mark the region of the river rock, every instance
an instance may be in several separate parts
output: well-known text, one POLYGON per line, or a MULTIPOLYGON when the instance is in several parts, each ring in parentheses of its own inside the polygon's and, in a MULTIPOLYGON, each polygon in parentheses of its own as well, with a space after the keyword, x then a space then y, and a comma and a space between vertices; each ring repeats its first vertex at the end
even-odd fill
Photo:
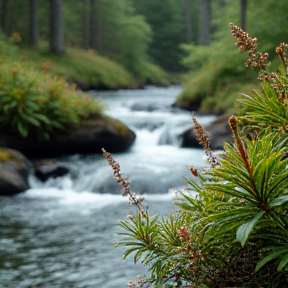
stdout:
POLYGON ((174 107, 189 111, 199 111, 200 108, 202 103, 202 99, 203 98, 200 97, 190 100, 183 101, 182 99, 181 101, 177 100, 172 105, 172 107, 174 107))
POLYGON ((116 153, 126 151, 133 143, 135 139, 135 133, 119 121, 109 117, 101 116, 96 116, 93 118, 85 119, 78 125, 64 131, 54 131, 48 141, 41 141, 37 138, 33 137, 22 138, 11 134, 0 132, 0 146, 12 148, 19 151, 29 158, 36 158, 59 157, 65 155, 102 153, 101 149, 104 147, 107 151, 116 153))
POLYGON ((23 154, 19 152, 14 150, 0 147, 0 195, 12 195, 17 194, 26 190, 29 189, 28 177, 31 166, 31 164, 28 160, 23 154))
POLYGON ((223 150, 223 147, 225 142, 232 143, 234 142, 234 139, 228 121, 231 115, 229 114, 225 114, 218 116, 205 130, 208 132, 210 140, 210 145, 211 149, 216 150, 223 150))
MULTIPOLYGON (((224 114, 222 115, 217 117, 211 124, 206 127, 204 127, 205 131, 208 133, 210 141, 210 146, 212 150, 222 150, 225 142, 232 143, 234 142, 233 136, 231 130, 229 126, 228 120, 231 115, 229 114, 224 114)), ((197 148, 201 147, 196 139, 194 128, 190 128, 182 134, 182 147, 192 147, 197 148)))
POLYGON ((41 162, 34 165, 34 169, 35 175, 37 178, 43 182, 47 181, 50 178, 54 178, 61 177, 65 175, 69 174, 71 169, 67 164, 58 162, 44 161, 46 162, 41 162))
POLYGON ((198 142, 196 138, 195 132, 194 129, 195 128, 191 128, 187 130, 181 135, 182 139, 181 147, 187 147, 200 148, 202 147, 198 142))

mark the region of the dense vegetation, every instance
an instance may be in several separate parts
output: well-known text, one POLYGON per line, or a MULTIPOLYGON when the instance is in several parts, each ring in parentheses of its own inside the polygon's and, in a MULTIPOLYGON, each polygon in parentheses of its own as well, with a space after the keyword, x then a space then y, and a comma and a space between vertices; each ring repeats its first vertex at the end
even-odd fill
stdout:
MULTIPOLYGON (((227 26, 228 22, 240 23, 240 3, 245 1, 213 1, 212 6, 211 35, 209 45, 203 46, 194 43, 187 45, 181 45, 187 56, 182 59, 182 63, 190 70, 188 80, 184 84, 184 90, 177 100, 178 105, 184 107, 194 107, 202 112, 220 114, 228 110, 231 112, 237 111, 236 99, 238 98, 240 93, 250 93, 252 89, 255 85, 254 80, 257 75, 257 71, 252 69, 245 69, 244 63, 245 55, 238 55, 234 48, 235 46, 230 36, 229 30, 227 26)), ((268 0, 260 5, 254 1, 247 0, 246 15, 246 24, 251 34, 256 35, 259 40, 261 49, 267 51, 271 60, 277 65, 278 58, 273 43, 279 43, 287 39, 286 27, 287 19, 285 12, 288 4, 284 1, 278 1, 268 0)))
POLYGON ((51 1, 41 0, 37 1, 3 0, 1 4, 1 27, 4 33, 9 36, 16 32, 21 38, 18 44, 25 55, 29 56, 26 60, 40 64, 48 61, 52 63, 53 73, 66 77, 80 84, 82 88, 104 88, 112 89, 132 87, 142 87, 145 83, 168 84, 167 74, 159 67, 152 63, 148 56, 147 51, 152 35, 152 30, 141 15, 136 14, 131 1, 106 1, 102 0, 80 1, 55 0, 51 1), (56 15, 60 15, 57 19, 56 15))
POLYGON ((119 245, 127 247, 124 257, 134 253, 134 262, 140 261, 150 267, 151 275, 129 283, 130 287, 235 287, 251 285, 250 287, 287 287, 288 275, 288 220, 287 216, 288 200, 287 114, 288 84, 288 44, 282 43, 275 49, 282 65, 275 71, 269 61, 269 55, 258 50, 256 39, 237 26, 230 24, 231 31, 240 51, 248 51, 248 57, 244 66, 258 68, 258 80, 262 84, 251 94, 243 94, 239 101, 242 115, 230 117, 229 122, 234 138, 234 144, 226 143, 223 152, 215 154, 209 147, 209 137, 193 115, 193 121, 198 142, 202 145, 207 155, 209 167, 199 171, 191 165, 191 179, 186 179, 189 188, 178 192, 175 203, 181 209, 167 217, 151 215, 142 198, 138 198, 130 189, 130 185, 126 177, 120 174, 120 166, 107 151, 103 151, 113 169, 116 180, 124 188, 122 196, 129 196, 129 201, 138 207, 137 211, 130 214, 129 219, 120 221, 122 239, 119 245))
MULTIPOLYGON (((79 123, 82 119, 101 114, 103 110, 102 106, 88 95, 76 90, 76 85, 67 83, 64 78, 54 77, 49 70, 50 64, 43 63, 42 71, 38 68, 36 64, 26 60, 27 56, 21 54, 17 47, 13 44, 8 42, 5 36, 1 35, 0 43, 1 47, 0 56, 0 117, 1 131, 7 132, 25 137, 30 136, 34 136, 39 139, 48 139, 51 133, 56 130, 61 130, 79 123)), ((17 40, 17 35, 14 35, 12 41, 17 40)))
POLYGON ((131 0, 108 1, 102 0, 31 0, 27 1, 13 0, 2 0, 0 9, 1 17, 1 28, 8 37, 14 32, 18 32, 22 39, 20 45, 28 59, 40 66, 47 62, 52 64, 52 72, 74 80, 84 89, 92 87, 116 89, 120 87, 141 87, 148 83, 161 84, 166 85, 170 82, 182 80, 184 89, 176 101, 178 106, 202 112, 220 114, 228 110, 233 111, 237 109, 235 100, 240 93, 249 93, 254 86, 253 81, 258 72, 247 69, 242 65, 244 57, 237 57, 233 42, 230 38, 227 23, 232 22, 247 26, 250 32, 258 36, 261 41, 262 48, 269 53, 270 59, 276 58, 276 54, 271 43, 275 43, 285 40, 287 18, 285 14, 287 2, 268 0, 261 4, 248 0, 233 1, 223 0, 205 0, 201 1, 183 0, 179 1, 167 0, 159 1, 147 0, 143 1, 131 0), (58 56, 51 54, 51 27, 50 22, 52 7, 51 3, 58 3, 61 7, 63 37, 65 52, 58 56), (187 76, 179 78, 179 73, 183 73, 187 76), (164 71, 169 72, 169 76, 164 71))

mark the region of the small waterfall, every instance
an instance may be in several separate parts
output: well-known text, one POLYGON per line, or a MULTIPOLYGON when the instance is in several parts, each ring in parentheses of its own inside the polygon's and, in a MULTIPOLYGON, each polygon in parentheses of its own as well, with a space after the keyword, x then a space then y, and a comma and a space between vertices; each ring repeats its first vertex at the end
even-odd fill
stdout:
MULTIPOLYGON (((182 139, 181 135, 193 125, 190 113, 186 111, 172 108, 171 104, 175 101, 176 96, 180 93, 180 87, 175 86, 170 88, 149 88, 145 90, 126 90, 101 92, 101 99, 107 108, 107 114, 120 120, 132 129, 136 134, 136 140, 130 151, 113 155, 121 166, 121 172, 128 176, 133 190, 140 194, 160 194, 167 193, 171 188, 180 187, 185 184, 182 177, 190 173, 186 166, 191 165, 205 166, 205 155, 203 151, 195 149, 180 148, 182 139)), ((88 191, 103 194, 108 193, 117 194, 121 193, 121 189, 115 180, 111 169, 102 155, 98 155, 96 158, 88 156, 73 156, 66 159, 66 164, 72 167, 74 173, 42 183, 31 176, 31 187, 44 188, 54 187, 62 190, 71 189, 77 192, 88 191)), ((215 116, 199 116, 198 121, 205 126, 213 120, 215 116)), ((91 92, 96 98, 100 93, 91 92)))

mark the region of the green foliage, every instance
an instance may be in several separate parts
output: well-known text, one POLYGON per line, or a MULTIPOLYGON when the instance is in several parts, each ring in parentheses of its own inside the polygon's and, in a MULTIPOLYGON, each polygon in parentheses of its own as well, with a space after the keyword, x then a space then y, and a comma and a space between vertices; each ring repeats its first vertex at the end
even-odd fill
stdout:
POLYGON ((229 39, 228 31, 224 38, 214 42, 208 47, 201 47, 193 45, 182 45, 182 47, 187 54, 187 57, 183 58, 183 64, 189 68, 190 72, 190 79, 183 84, 184 89, 177 98, 177 102, 181 107, 181 103, 188 102, 191 106, 195 103, 200 102, 199 112, 220 114, 226 111, 231 110, 236 111, 236 99, 239 98, 240 93, 249 93, 253 87, 251 81, 257 74, 253 71, 248 71, 243 64, 246 55, 237 55, 237 51, 235 51, 233 40, 229 39))
MULTIPOLYGON (((131 1, 123 0, 113 1, 99 0, 95 1, 97 15, 91 16, 91 10, 90 1, 62 0, 62 13, 65 44, 65 54, 60 57, 47 53, 48 49, 43 47, 49 42, 49 33, 50 5, 48 0, 38 0, 40 51, 28 49, 29 41, 29 3, 17 0, 7 1, 7 10, 3 19, 7 27, 1 27, 8 36, 15 32, 20 33, 21 39, 20 48, 30 61, 36 62, 38 66, 49 60, 53 63, 53 72, 66 77, 71 81, 75 81, 85 89, 96 87, 113 89, 142 86, 148 83, 167 85, 167 75, 162 69, 151 62, 147 51, 150 44, 152 35, 150 27, 141 15, 136 14, 131 1), (90 29, 92 17, 96 18, 97 26, 94 32, 90 29), (97 47, 91 47, 91 39, 97 39, 97 47), (153 75, 148 74, 153 70, 153 75)), ((0 4, 1 8, 4 4, 0 4)))
POLYGON ((128 87, 132 82, 132 76, 127 70, 120 65, 102 56, 97 55, 94 51, 90 50, 87 51, 74 48, 68 48, 65 55, 59 56, 49 54, 41 53, 35 56, 33 56, 31 52, 27 51, 28 61, 30 61, 35 57, 38 65, 39 68, 45 69, 45 64, 51 63, 50 73, 68 78, 70 82, 75 82, 79 84, 83 90, 95 87, 117 89, 121 87, 128 87))
POLYGON ((9 63, 2 63, 0 69, 0 108, 1 114, 0 121, 2 130, 19 134, 23 137, 33 135, 43 139, 48 139, 53 130, 58 129, 62 130, 74 124, 75 125, 82 119, 90 116, 94 114, 100 114, 102 110, 102 106, 92 99, 87 95, 75 90, 76 85, 69 85, 62 79, 52 78, 50 75, 31 70, 29 66, 28 70, 23 63, 7 62, 9 63))
POLYGON ((255 237, 261 239, 265 238, 265 233, 257 234, 257 227, 265 227, 270 234, 272 229, 279 230, 277 222, 273 220, 279 209, 278 205, 285 205, 288 200, 287 191, 288 187, 286 179, 288 174, 287 165, 287 159, 281 160, 283 155, 287 150, 286 145, 286 139, 278 139, 277 133, 269 133, 263 135, 259 135, 256 141, 244 139, 242 144, 246 152, 239 147, 235 148, 228 144, 225 145, 225 154, 222 155, 223 159, 218 167, 211 170, 204 171, 199 184, 193 183, 193 187, 197 184, 200 198, 204 193, 210 193, 212 198, 217 199, 213 204, 215 211, 201 220, 205 225, 205 236, 208 246, 218 242, 229 244, 233 240, 236 232, 236 239, 244 246, 247 240, 255 237), (261 224, 262 218, 265 225, 261 224))
POLYGON ((144 16, 146 20, 151 27, 153 34, 152 42, 148 51, 150 56, 156 64, 168 71, 183 71, 183 66, 180 65, 180 60, 183 54, 179 46, 180 44, 185 42, 185 31, 184 20, 182 14, 182 7, 180 1, 167 0, 157 1, 150 0, 142 1, 134 1, 133 2, 138 13, 144 16))
POLYGON ((135 217, 132 213, 130 220, 121 221, 122 230, 120 234, 129 237, 121 239, 120 244, 129 247, 125 254, 135 253, 134 262, 140 261, 150 267, 151 277, 145 283, 156 287, 160 282, 162 286, 171 280, 176 287, 222 287, 235 285, 239 282, 264 287, 285 287, 288 280, 288 189, 287 112, 288 85, 286 85, 288 77, 288 45, 283 43, 276 49, 283 65, 274 73, 268 70, 270 66, 265 55, 256 50, 256 41, 238 27, 231 24, 231 30, 239 49, 248 51, 250 57, 246 62, 246 66, 252 65, 260 70, 258 80, 262 81, 262 92, 255 91, 252 95, 242 95, 239 101, 243 112, 240 117, 231 116, 229 122, 234 138, 234 144, 224 144, 224 151, 214 155, 209 147, 209 142, 202 127, 193 119, 197 137, 207 153, 210 166, 200 171, 190 166, 190 170, 194 177, 186 180, 190 187, 180 192, 175 201, 180 210, 167 218, 146 214, 142 217, 140 212, 135 217))
POLYGON ((238 100, 245 108, 246 115, 245 119, 252 125, 256 125, 266 127, 271 125, 276 128, 285 127, 288 123, 288 113, 286 105, 282 105, 284 104, 278 100, 278 96, 274 89, 269 85, 271 84, 263 83, 263 92, 261 93, 254 91, 254 94, 250 95, 244 94, 243 95, 242 99, 238 100))
MULTIPOLYGON (((185 107, 192 107, 196 102, 200 107, 199 112, 220 114, 227 111, 237 111, 237 107, 236 103, 240 93, 250 94, 252 84, 256 89, 254 81, 256 75, 255 71, 245 69, 244 64, 244 55, 239 55, 233 46, 233 41, 228 30, 227 23, 232 22, 239 23, 239 1, 214 1, 212 8, 213 21, 212 22, 212 40, 210 46, 204 47, 193 44, 181 46, 186 54, 182 59, 182 63, 189 69, 189 78, 183 85, 184 89, 177 99, 177 105, 185 107)), ((269 0, 259 6, 256 2, 251 1, 247 1, 247 25, 251 34, 256 35, 261 41, 258 47, 269 53, 270 59, 276 62, 275 43, 279 43, 286 38, 285 24, 287 20, 285 16, 285 10, 287 7, 287 3, 280 1, 276 2, 272 0, 269 0), (273 16, 277 14, 276 18, 273 16)))

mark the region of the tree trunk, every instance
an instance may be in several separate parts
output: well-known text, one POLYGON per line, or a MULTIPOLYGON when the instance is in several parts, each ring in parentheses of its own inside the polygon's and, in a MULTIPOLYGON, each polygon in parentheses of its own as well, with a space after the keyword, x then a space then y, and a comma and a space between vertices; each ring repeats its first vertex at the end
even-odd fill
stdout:
POLYGON ((61 0, 50 0, 50 49, 52 53, 54 53, 59 54, 64 53, 65 48, 64 43, 64 37, 63 30, 62 17, 61 0))
POLYGON ((200 45, 205 45, 205 46, 209 45, 210 37, 210 31, 211 13, 211 0, 202 0, 201 3, 201 21, 200 40, 200 45))
POLYGON ((31 46, 36 48, 38 45, 39 35, 38 16, 38 8, 37 1, 39 0, 29 0, 29 21, 30 19, 29 36, 30 44, 31 46))
POLYGON ((97 5, 97 0, 90 0, 90 48, 96 50, 96 51, 101 52, 101 35, 100 28, 99 13, 97 5))
POLYGON ((187 44, 191 43, 194 39, 193 35, 192 26, 191 12, 190 5, 190 0, 182 0, 182 4, 183 12, 185 20, 186 36, 186 42, 187 44))
POLYGON ((247 29, 247 16, 246 18, 247 12, 247 0, 240 0, 241 10, 240 8, 241 12, 241 16, 240 14, 241 22, 241 27, 245 32, 247 29))
POLYGON ((81 45, 84 49, 88 49, 89 47, 89 40, 90 42, 89 35, 89 6, 87 2, 87 0, 82 0, 82 11, 81 9, 82 17, 82 21, 81 25, 82 33, 81 32, 82 38, 82 45, 81 45))
POLYGON ((1 22, 1 28, 3 32, 4 32, 7 36, 9 32, 8 29, 8 4, 9 6, 8 0, 2 0, 1 3, 1 16, 0 14, 1 22))

